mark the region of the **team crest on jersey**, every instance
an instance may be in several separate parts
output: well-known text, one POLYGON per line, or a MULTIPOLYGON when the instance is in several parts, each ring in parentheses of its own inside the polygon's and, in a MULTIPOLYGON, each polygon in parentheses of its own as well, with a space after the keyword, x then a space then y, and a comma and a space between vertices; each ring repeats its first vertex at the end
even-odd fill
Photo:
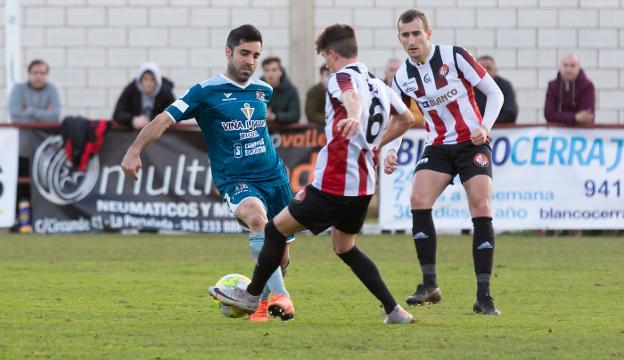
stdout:
POLYGON ((265 93, 263 91, 259 90, 257 90, 256 93, 256 98, 261 101, 265 101, 265 93))
POLYGON ((478 166, 484 168, 488 166, 490 162, 488 156, 483 153, 479 152, 481 153, 477 153, 473 158, 474 163, 478 166))
POLYGON ((443 78, 446 77, 449 71, 449 68, 447 64, 443 64, 440 68, 438 72, 438 75, 443 78))
POLYGON ((306 189, 304 188, 300 190, 294 195, 293 200, 295 203, 299 203, 303 202, 306 196, 306 189))
POLYGON ((247 120, 251 120, 251 118, 254 112, 255 108, 251 107, 249 103, 244 103, 243 108, 241 108, 241 110, 244 114, 247 120))

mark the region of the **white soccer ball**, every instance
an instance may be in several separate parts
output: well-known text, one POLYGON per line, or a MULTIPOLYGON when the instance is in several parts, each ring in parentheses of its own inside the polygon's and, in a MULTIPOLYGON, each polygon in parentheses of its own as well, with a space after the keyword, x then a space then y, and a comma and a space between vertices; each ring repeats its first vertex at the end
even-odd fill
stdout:
MULTIPOLYGON (((246 288, 251 281, 250 279, 243 275, 239 274, 228 274, 219 279, 215 286, 219 287, 232 288, 238 287, 242 288, 246 288)), ((227 317, 234 318, 238 318, 246 316, 247 312, 239 308, 228 305, 223 304, 217 300, 214 300, 215 305, 218 309, 220 313, 227 317)))

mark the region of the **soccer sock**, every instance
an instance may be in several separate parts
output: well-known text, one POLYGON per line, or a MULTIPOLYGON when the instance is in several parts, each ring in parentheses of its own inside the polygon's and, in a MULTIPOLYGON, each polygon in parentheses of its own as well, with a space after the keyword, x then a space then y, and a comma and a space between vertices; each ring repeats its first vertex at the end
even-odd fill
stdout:
POLYGON ((264 244, 258 256, 258 261, 255 267, 251 283, 248 285, 247 289, 248 293, 255 296, 259 296, 261 293, 268 280, 278 267, 281 261, 286 243, 287 238, 278 231, 272 221, 269 221, 265 227, 265 237, 264 244))
POLYGON ((373 295, 382 302, 386 314, 390 314, 396 306, 397 304, 384 282, 374 262, 369 258, 355 246, 350 250, 341 254, 337 254, 352 270, 355 274, 373 295))
POLYGON ((493 266, 495 239, 494 231, 491 217, 477 217, 472 219, 474 227, 473 242, 473 258, 477 284, 477 296, 480 297, 489 295, 490 278, 493 266))
MULTIPOLYGON (((268 300, 271 291, 275 294, 281 294, 290 297, 285 287, 282 274, 281 268, 278 268, 271 276, 267 282, 262 292, 261 296, 261 300, 268 300)), ((257 264, 258 256, 264 243, 264 233, 258 232, 251 232, 250 235, 250 246, 252 257, 257 264)))
POLYGON ((437 245, 436 232, 432 216, 432 209, 412 209, 413 223, 412 233, 415 246, 423 277, 423 284, 426 286, 437 286, 437 281, 435 265, 436 265, 436 247, 437 245))

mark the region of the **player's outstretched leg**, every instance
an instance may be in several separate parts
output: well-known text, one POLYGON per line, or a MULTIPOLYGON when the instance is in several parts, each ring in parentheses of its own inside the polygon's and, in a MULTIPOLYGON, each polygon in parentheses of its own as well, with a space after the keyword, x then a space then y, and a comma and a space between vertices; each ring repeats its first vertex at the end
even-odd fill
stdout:
MULTIPOLYGON (((294 308, 290 300, 290 296, 284 284, 281 268, 278 268, 270 277, 262 292, 260 304, 257 311, 250 316, 249 319, 256 322, 264 322, 269 320, 269 308, 275 308, 276 299, 279 304, 290 304, 288 311, 284 312, 284 317, 291 319, 294 317, 294 308), (273 294, 274 298, 269 301, 269 296, 273 294)), ((255 232, 250 234, 250 247, 253 259, 257 262, 258 256, 264 243, 264 232, 255 232)))
POLYGON ((437 284, 436 265, 436 247, 437 245, 436 232, 432 216, 432 209, 412 209, 413 223, 412 234, 423 277, 423 282, 417 286, 415 293, 408 297, 406 301, 408 305, 421 305, 428 302, 435 304, 441 302, 441 292, 437 284))
POLYGON ((252 312, 258 308, 260 300, 260 295, 270 276, 278 267, 282 258, 287 238, 278 231, 271 220, 265 227, 265 242, 258 257, 258 262, 255 267, 251 283, 244 289, 238 288, 230 289, 223 287, 209 286, 210 294, 219 301, 227 305, 230 305, 252 312))
POLYGON ((351 249, 343 253, 336 253, 351 269, 354 273, 367 288, 382 304, 387 317, 384 323, 389 324, 405 324, 415 322, 413 315, 402 309, 396 302, 383 280, 374 262, 354 245, 351 249))
POLYGON ((490 278, 493 266, 493 261, 495 241, 495 236, 491 217, 476 217, 472 219, 474 227, 473 242, 473 258, 477 284, 477 296, 473 306, 473 312, 491 315, 501 315, 500 311, 494 306, 494 300, 490 295, 490 278))

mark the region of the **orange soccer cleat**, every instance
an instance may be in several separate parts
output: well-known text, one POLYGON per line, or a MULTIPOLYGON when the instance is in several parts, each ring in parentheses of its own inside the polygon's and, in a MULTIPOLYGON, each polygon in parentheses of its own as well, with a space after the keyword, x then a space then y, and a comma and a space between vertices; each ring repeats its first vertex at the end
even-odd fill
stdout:
POLYGON ((284 295, 281 294, 276 296, 269 302, 268 307, 268 313, 272 316, 276 317, 280 317, 282 321, 290 320, 294 318, 295 310, 291 299, 284 295))
POLYGON ((268 305, 269 307, 268 300, 261 300, 259 304, 259 306, 257 310, 249 316, 249 320, 251 321, 258 322, 265 322, 269 320, 268 305))

